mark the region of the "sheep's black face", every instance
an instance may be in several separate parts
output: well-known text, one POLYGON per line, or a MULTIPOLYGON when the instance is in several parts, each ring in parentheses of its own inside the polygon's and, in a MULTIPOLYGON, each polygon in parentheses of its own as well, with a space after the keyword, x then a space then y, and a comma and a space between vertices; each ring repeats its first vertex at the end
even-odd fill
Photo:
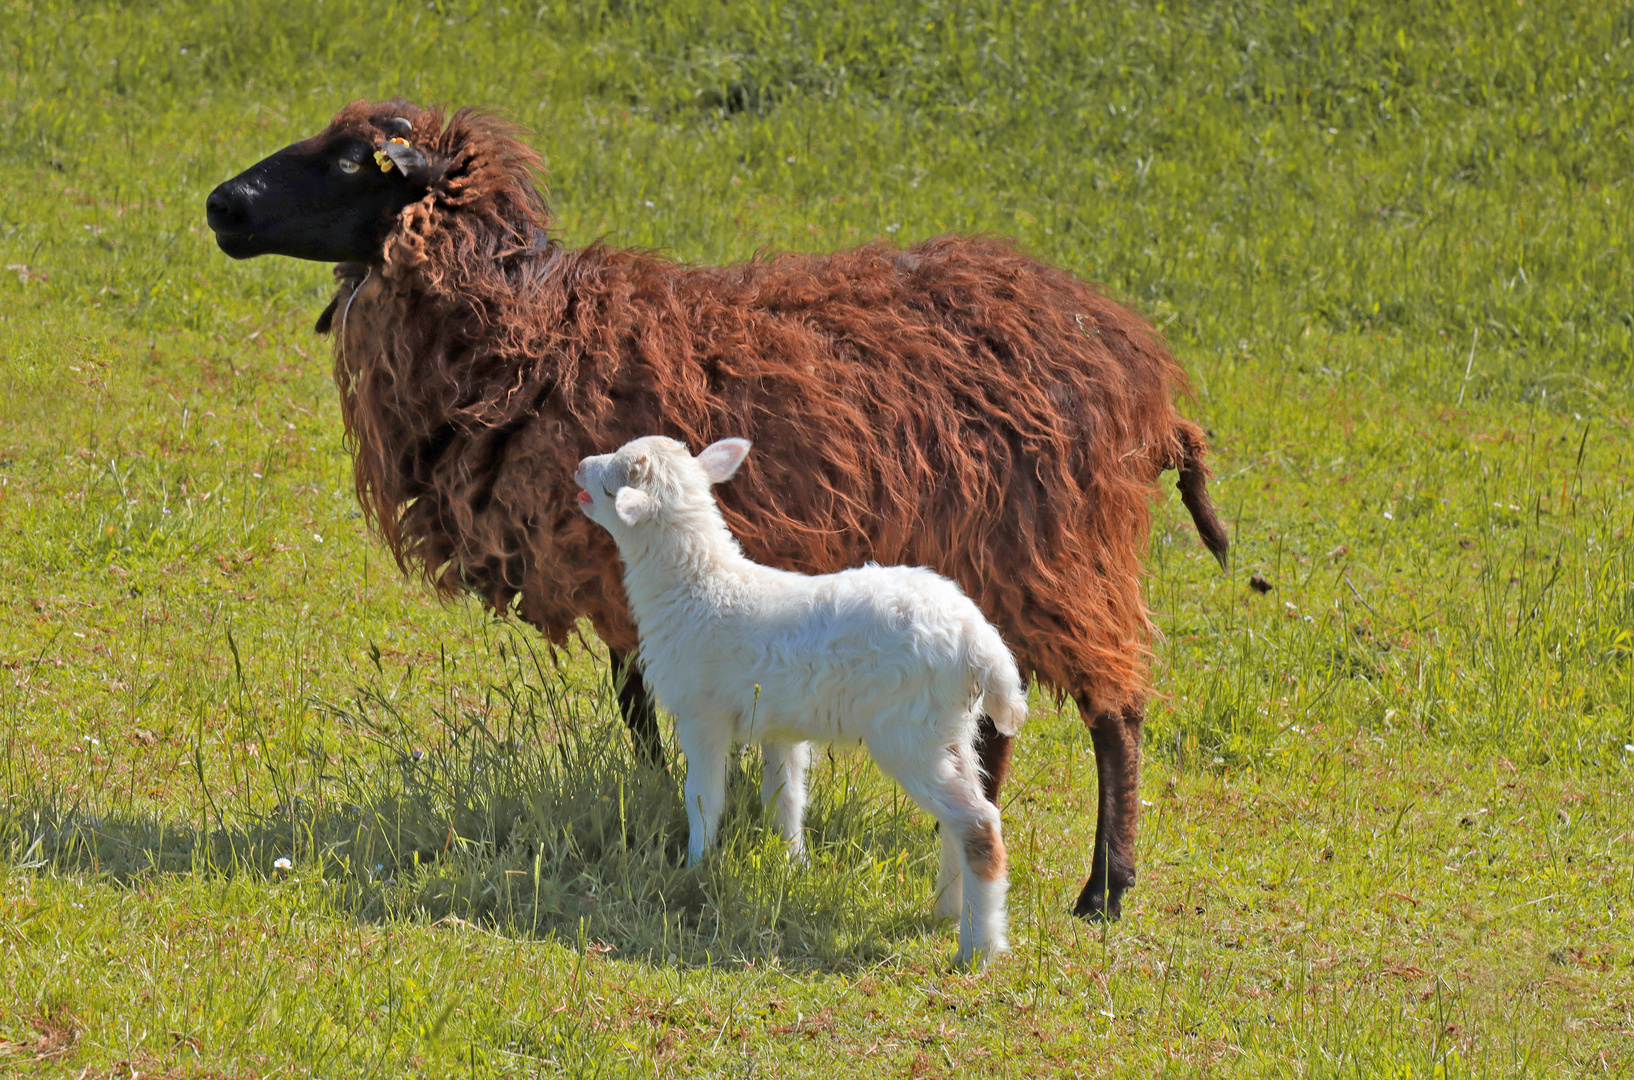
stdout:
POLYGON ((239 260, 269 253, 326 262, 370 262, 378 259, 397 212, 424 194, 425 186, 396 166, 383 170, 376 157, 376 144, 356 135, 328 132, 281 150, 218 186, 206 200, 207 221, 222 251, 239 260))

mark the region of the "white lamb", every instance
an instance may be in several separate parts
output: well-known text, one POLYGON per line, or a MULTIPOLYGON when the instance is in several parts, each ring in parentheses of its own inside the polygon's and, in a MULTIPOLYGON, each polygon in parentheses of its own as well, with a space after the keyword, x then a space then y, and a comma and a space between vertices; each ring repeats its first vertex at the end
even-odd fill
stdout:
POLYGON ((612 454, 585 458, 575 474, 582 510, 614 536, 624 564, 626 593, 639 630, 644 678, 675 719, 678 739, 688 763, 685 791, 689 823, 689 861, 697 862, 712 844, 725 803, 725 767, 729 752, 742 743, 759 743, 764 755, 762 794, 790 848, 800 853, 810 741, 866 744, 873 757, 942 828, 937 914, 960 918, 959 965, 983 966, 1006 947, 1007 858, 997 808, 984 798, 972 745, 976 717, 983 710, 1006 735, 1017 732, 1027 716, 1024 689, 1014 659, 995 630, 954 583, 926 569, 875 566, 813 577, 757 565, 743 555, 709 489, 733 476, 751 448, 745 439, 722 439, 694 458, 681 443, 660 436, 636 439, 612 454))

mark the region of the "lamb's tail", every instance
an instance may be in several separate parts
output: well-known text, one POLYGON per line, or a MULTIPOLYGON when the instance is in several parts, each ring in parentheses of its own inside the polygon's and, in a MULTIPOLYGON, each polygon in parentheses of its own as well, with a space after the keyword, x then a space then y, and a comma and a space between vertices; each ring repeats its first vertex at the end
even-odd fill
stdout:
POLYGON ((1207 447, 1202 431, 1188 420, 1178 419, 1175 429, 1177 452, 1162 468, 1178 470, 1179 475, 1177 485, 1183 502, 1192 518, 1204 545, 1216 558, 1223 569, 1229 569, 1228 558, 1229 543, 1225 531, 1217 517, 1207 490, 1209 471, 1205 462, 1207 447))
POLYGON ((1013 656, 996 630, 977 613, 976 621, 966 630, 966 657, 983 697, 983 711, 994 723, 999 732, 1006 735, 1016 735, 1027 717, 1026 689, 1013 656))

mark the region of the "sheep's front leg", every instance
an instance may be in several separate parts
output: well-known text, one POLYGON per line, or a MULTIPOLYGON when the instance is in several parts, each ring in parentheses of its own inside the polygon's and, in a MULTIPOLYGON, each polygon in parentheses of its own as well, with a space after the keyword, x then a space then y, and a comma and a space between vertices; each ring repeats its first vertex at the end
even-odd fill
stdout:
POLYGON ((726 761, 732 733, 730 725, 723 722, 684 720, 677 716, 676 727, 678 741, 688 764, 684 790, 689 826, 688 865, 696 865, 714 844, 717 829, 726 804, 726 761))
POLYGON ((639 667, 632 654, 622 653, 609 646, 612 681, 616 691, 621 714, 629 729, 638 755, 654 767, 663 768, 664 756, 655 703, 646 686, 639 667))
POLYGON ((779 832, 788 843, 791 853, 804 861, 803 818, 807 795, 806 779, 810 758, 810 744, 805 742, 794 743, 768 742, 761 746, 764 761, 761 788, 763 809, 771 813, 779 832))

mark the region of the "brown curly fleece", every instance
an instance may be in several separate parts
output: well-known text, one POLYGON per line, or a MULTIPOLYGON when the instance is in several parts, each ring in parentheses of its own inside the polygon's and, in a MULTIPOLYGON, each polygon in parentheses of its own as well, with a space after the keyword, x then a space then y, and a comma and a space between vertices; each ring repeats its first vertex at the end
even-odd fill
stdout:
POLYGON ((324 134, 372 135, 381 116, 407 116, 429 165, 429 194, 400 213, 378 266, 338 269, 339 291, 323 322, 338 331, 335 364, 360 500, 401 563, 447 594, 469 588, 499 612, 512 609, 558 643, 586 616, 608 645, 625 652, 637 645, 612 539, 578 512, 571 476, 579 459, 647 434, 669 434, 696 449, 727 435, 754 441, 747 467, 719 492, 728 521, 752 559, 815 574, 872 562, 927 565, 959 582, 1000 629, 1025 672, 1098 714, 1138 709, 1145 690, 1149 626, 1140 586, 1152 486, 1163 469, 1181 469, 1183 492, 1209 548, 1223 555, 1225 539, 1207 502, 1202 433, 1172 406, 1186 379, 1148 323, 1088 285, 995 239, 942 237, 902 250, 878 243, 826 256, 784 255, 707 268, 599 244, 571 251, 548 237, 549 213, 537 181, 541 160, 512 126, 481 110, 428 111, 397 101, 347 105, 324 134))

